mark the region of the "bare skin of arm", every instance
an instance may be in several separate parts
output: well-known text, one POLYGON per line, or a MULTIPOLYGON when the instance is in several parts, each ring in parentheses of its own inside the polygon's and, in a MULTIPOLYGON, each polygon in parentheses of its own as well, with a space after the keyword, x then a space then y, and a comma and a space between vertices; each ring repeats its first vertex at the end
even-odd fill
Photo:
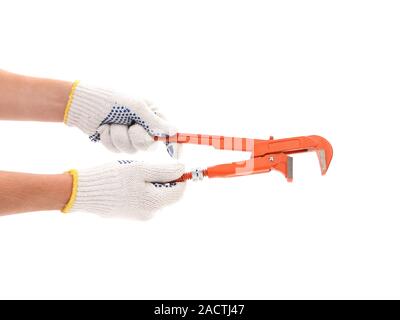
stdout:
POLYGON ((0 120, 22 120, 35 121, 62 122, 66 105, 68 101, 70 91, 72 86, 71 82, 47 79, 37 78, 19 75, 0 70, 0 120))
MULTIPOLYGON (((0 120, 16 120, 62 122, 72 83, 63 81, 23 76, 0 70, 0 120)), ((72 191, 72 178, 70 174, 56 174, 52 175, 6 172, 0 170, 0 215, 35 211, 54 210, 61 210, 68 201, 72 191)))
POLYGON ((72 177, 69 173, 63 174, 57 174, 51 175, 8 172, 0 171, 0 215, 5 215, 26 212, 52 210, 61 210, 66 204, 70 198, 72 187, 72 177))

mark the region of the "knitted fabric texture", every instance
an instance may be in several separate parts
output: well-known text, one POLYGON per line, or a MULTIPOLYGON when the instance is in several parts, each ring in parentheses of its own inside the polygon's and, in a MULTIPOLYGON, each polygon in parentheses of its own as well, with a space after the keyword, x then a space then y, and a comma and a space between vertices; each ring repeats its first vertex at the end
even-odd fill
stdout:
POLYGON ((121 160, 116 162, 107 164, 102 166, 86 170, 78 170, 78 176, 77 191, 75 197, 75 201, 71 207, 70 212, 79 211, 85 211, 95 213, 104 216, 113 216, 134 218, 144 220, 151 218, 154 212, 166 205, 173 203, 180 199, 185 189, 185 183, 169 183, 178 178, 184 173, 184 169, 183 165, 176 163, 160 165, 147 164, 128 160, 121 160))
POLYGON ((70 109, 66 118, 66 125, 77 127, 87 134, 94 134, 102 121, 105 117, 105 115, 112 104, 113 100, 113 95, 111 91, 97 88, 91 88, 80 83, 76 87, 72 99, 70 109))
POLYGON ((167 123, 162 117, 158 115, 154 107, 149 102, 145 101, 131 99, 111 91, 99 88, 94 88, 80 83, 74 86, 65 116, 65 123, 70 126, 77 127, 87 134, 93 142, 101 141, 110 151, 119 152, 133 153, 139 149, 143 150, 148 148, 154 141, 153 136, 166 136, 175 134, 176 130, 167 123))

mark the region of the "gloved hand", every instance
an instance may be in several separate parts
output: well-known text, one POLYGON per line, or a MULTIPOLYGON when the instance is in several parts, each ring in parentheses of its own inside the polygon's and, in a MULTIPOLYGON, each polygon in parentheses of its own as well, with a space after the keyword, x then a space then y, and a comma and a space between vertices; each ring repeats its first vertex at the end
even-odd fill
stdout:
POLYGON ((69 201, 62 211, 64 212, 85 211, 90 212, 104 216, 115 217, 126 217, 144 220, 150 219, 155 211, 180 199, 184 191, 186 183, 168 183, 178 178, 184 173, 184 165, 177 163, 158 165, 126 160, 121 160, 109 164, 86 170, 71 170, 70 172, 73 177, 73 190, 69 201))
MULTIPOLYGON (((172 135, 176 133, 174 129, 163 118, 149 102, 136 100, 128 98, 110 91, 98 88, 94 88, 75 82, 73 85, 68 103, 65 111, 64 122, 69 126, 77 127, 87 134, 92 141, 101 141, 110 151, 119 152, 134 153, 134 151, 147 149, 154 141, 153 136, 161 136, 172 135)), ((174 150, 170 147, 169 151, 171 155, 174 150)))

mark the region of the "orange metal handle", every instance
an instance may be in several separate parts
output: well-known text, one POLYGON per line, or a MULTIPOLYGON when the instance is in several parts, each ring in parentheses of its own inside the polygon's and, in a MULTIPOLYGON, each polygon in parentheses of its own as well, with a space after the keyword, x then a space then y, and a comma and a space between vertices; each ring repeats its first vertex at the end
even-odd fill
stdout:
POLYGON ((213 146, 215 148, 225 150, 252 152, 254 157, 262 156, 268 154, 284 153, 289 154, 312 151, 319 151, 323 150, 323 153, 319 152, 318 157, 320 162, 322 174, 325 174, 329 167, 333 154, 333 149, 329 142, 323 137, 314 135, 280 139, 274 140, 271 136, 269 140, 230 137, 211 135, 177 133, 176 135, 169 137, 154 137, 154 141, 160 141, 178 143, 183 143, 213 146))
POLYGON ((156 141, 162 141, 168 143, 178 143, 187 144, 206 145, 211 146, 217 149, 250 152, 254 150, 255 143, 260 142, 265 140, 259 140, 244 138, 231 137, 211 135, 194 134, 182 133, 177 133, 176 135, 167 137, 161 137, 155 136, 154 139, 156 141))
MULTIPOLYGON (((248 160, 213 166, 203 170, 201 172, 202 177, 215 178, 225 178, 264 173, 274 170, 281 172, 290 183, 293 178, 293 164, 292 157, 282 153, 255 158, 248 160)), ((193 172, 187 172, 178 179, 173 182, 184 182, 193 178, 193 172)))
POLYGON ((293 175, 293 171, 292 164, 293 166, 292 158, 285 154, 281 153, 279 154, 269 155, 262 157, 252 158, 249 160, 239 162, 235 162, 228 164, 223 164, 207 168, 207 174, 209 178, 221 177, 231 177, 264 173, 274 170, 281 172, 287 179, 288 181, 292 181, 293 175))
POLYGON ((287 155, 291 154, 310 151, 316 151, 321 168, 321 172, 324 176, 328 169, 333 156, 333 150, 331 145, 325 138, 315 135, 281 139, 274 140, 271 136, 269 140, 240 138, 210 135, 192 134, 179 133, 170 137, 153 137, 157 141, 163 141, 169 143, 184 143, 213 146, 216 149, 252 152, 252 156, 249 160, 213 166, 201 171, 190 172, 186 173, 176 181, 180 182, 205 176, 210 178, 221 177, 229 177, 254 174, 268 172, 271 170, 276 170, 284 174, 288 181, 292 181, 293 175, 293 159, 287 155))

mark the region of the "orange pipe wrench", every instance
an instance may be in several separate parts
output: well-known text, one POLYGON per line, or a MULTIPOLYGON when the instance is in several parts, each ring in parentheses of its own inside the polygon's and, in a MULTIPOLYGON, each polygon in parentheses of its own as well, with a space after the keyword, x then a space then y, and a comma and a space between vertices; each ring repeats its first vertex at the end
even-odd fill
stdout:
POLYGON ((316 135, 295 137, 275 140, 272 136, 267 140, 229 137, 210 135, 193 134, 177 133, 176 135, 168 137, 153 137, 157 141, 163 141, 167 143, 185 143, 212 146, 217 149, 248 152, 252 152, 250 160, 248 160, 217 165, 203 169, 197 169, 185 174, 175 181, 180 182, 192 179, 195 180, 201 180, 205 177, 214 178, 230 177, 264 173, 274 170, 281 172, 290 183, 293 178, 293 159, 290 154, 313 151, 317 153, 322 175, 326 174, 333 156, 333 150, 331 144, 324 138, 316 135))

